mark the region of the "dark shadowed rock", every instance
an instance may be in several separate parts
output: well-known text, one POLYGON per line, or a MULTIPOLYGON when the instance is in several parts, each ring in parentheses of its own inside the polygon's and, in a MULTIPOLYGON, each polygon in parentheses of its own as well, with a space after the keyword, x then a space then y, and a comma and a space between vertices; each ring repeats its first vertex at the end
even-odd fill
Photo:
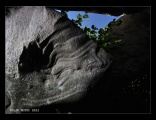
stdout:
POLYGON ((131 112, 129 113, 138 112, 136 113, 143 112, 150 112, 150 32, 151 34, 150 27, 150 8, 149 8, 141 12, 129 15, 125 15, 120 18, 123 22, 121 25, 117 26, 112 26, 110 29, 109 33, 111 37, 109 41, 112 43, 116 40, 121 40, 121 42, 110 45, 105 49, 113 56, 112 72, 110 76, 112 77, 112 88, 109 94, 106 104, 110 103, 109 104, 106 108, 107 108, 106 112, 116 112, 114 113, 121 112, 131 112), (143 92, 146 91, 146 93, 143 92))
POLYGON ((148 7, 134 7, 136 6, 130 7, 126 7, 120 6, 116 7, 104 6, 102 7, 53 7, 60 10, 69 11, 84 11, 92 13, 103 14, 108 14, 114 16, 118 16, 124 14, 122 13, 127 14, 131 14, 138 13, 142 11, 148 7))
POLYGON ((113 59, 112 74, 115 79, 126 79, 126 81, 129 79, 131 79, 144 72, 149 71, 150 59, 150 9, 147 9, 143 11, 143 12, 130 15, 125 15, 120 18, 123 22, 121 25, 117 26, 112 26, 110 29, 109 33, 111 37, 109 41, 122 40, 120 41, 122 42, 111 45, 106 48, 108 52, 112 53, 113 59))

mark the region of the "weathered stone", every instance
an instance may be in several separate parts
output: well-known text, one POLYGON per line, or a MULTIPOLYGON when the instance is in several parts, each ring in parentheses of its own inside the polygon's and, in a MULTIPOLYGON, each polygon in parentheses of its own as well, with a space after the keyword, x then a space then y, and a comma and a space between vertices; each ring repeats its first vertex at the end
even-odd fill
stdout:
POLYGON ((117 26, 112 26, 109 31, 110 37, 107 41, 114 44, 108 45, 108 46, 104 49, 112 55, 113 62, 112 64, 111 71, 107 77, 107 79, 103 78, 99 82, 98 86, 95 89, 99 92, 93 91, 95 96, 93 98, 92 96, 85 101, 84 100, 81 104, 75 105, 75 109, 71 106, 71 110, 75 112, 96 113, 150 113, 150 56, 150 42, 151 44, 150 37, 151 32, 150 29, 150 7, 144 11, 137 13, 129 15, 125 15, 120 18, 123 21, 121 25, 117 26), (115 44, 114 41, 117 40, 121 40, 121 42, 115 44), (138 84, 131 84, 135 82, 138 84), (144 77, 146 74, 147 78, 144 77))
POLYGON ((103 74, 109 67, 111 63, 111 56, 107 53, 101 48, 93 41, 88 38, 85 33, 64 15, 49 8, 43 7, 20 7, 16 9, 11 9, 9 14, 7 14, 6 19, 5 25, 6 31, 6 54, 6 69, 5 67, 6 77, 5 81, 6 87, 6 113, 21 113, 20 109, 24 109, 44 106, 49 105, 53 105, 61 103, 68 103, 77 101, 84 97, 87 94, 90 87, 94 86, 103 74))
MULTIPOLYGON (((142 90, 146 89, 150 89, 150 36, 150 8, 149 8, 139 13, 137 13, 130 15, 125 15, 120 18, 123 22, 121 25, 117 26, 112 26, 110 29, 109 33, 111 37, 110 40, 111 43, 115 41, 120 39, 122 41, 121 42, 110 45, 106 48, 107 52, 111 53, 113 61, 112 66, 112 72, 110 76, 112 77, 112 82, 111 86, 112 88, 109 94, 116 97, 112 98, 111 102, 116 101, 124 101, 123 99, 127 99, 126 97, 124 98, 122 95, 124 88, 129 87, 130 83, 134 82, 138 78, 144 75, 148 76, 147 80, 142 79, 137 82, 144 83, 143 86, 139 86, 133 90, 134 92, 135 93, 140 92, 140 94, 143 94, 142 90), (114 99, 117 98, 117 100, 114 99)), ((146 111, 149 112, 150 102, 146 102, 146 105, 142 102, 141 101, 143 97, 138 99, 134 97, 134 95, 130 97, 130 94, 128 99, 137 99, 137 100, 135 101, 127 101, 126 105, 131 105, 131 106, 135 105, 135 110, 128 110, 131 112, 142 112, 146 111), (140 108, 139 109, 138 104, 140 104, 140 106, 145 106, 140 108), (139 102, 137 104, 135 102, 139 102)), ((119 103, 114 103, 114 105, 119 104, 126 104, 123 102, 117 102, 119 103)), ((146 99, 150 100, 149 95, 146 99)), ((114 112, 120 112, 120 111, 121 110, 117 110, 114 112)), ((125 112, 127 111, 122 110, 121 112, 125 112)), ((133 88, 128 88, 131 89, 133 88)))
POLYGON ((121 25, 117 26, 112 26, 109 31, 109 33, 111 37, 109 40, 111 43, 115 41, 116 40, 121 40, 121 42, 114 44, 111 45, 106 48, 108 52, 109 52, 112 54, 113 58, 112 75, 115 77, 113 78, 119 78, 130 79, 143 72, 148 71, 149 71, 150 59, 150 9, 148 8, 142 12, 133 14, 131 15, 125 15, 120 18, 123 22, 121 25))
POLYGON ((60 10, 69 11, 85 11, 89 13, 89 12, 91 13, 104 14, 108 14, 114 16, 118 16, 124 14, 122 13, 127 14, 131 14, 138 13, 142 11, 147 8, 149 7, 136 7, 138 6, 134 7, 136 6, 130 7, 126 7, 120 6, 118 7, 105 6, 101 7, 53 7, 60 10))

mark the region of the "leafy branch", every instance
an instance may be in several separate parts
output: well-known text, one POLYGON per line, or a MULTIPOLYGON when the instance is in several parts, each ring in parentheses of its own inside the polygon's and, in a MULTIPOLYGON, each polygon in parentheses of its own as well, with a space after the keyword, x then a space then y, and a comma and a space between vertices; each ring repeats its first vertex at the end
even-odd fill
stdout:
POLYGON ((84 15, 78 14, 77 16, 77 20, 73 20, 72 18, 72 21, 84 31, 89 37, 89 38, 93 40, 103 47, 107 47, 109 45, 116 44, 122 41, 121 40, 121 39, 116 40, 113 42, 108 42, 111 36, 110 35, 108 31, 110 30, 110 27, 117 25, 118 27, 121 23, 122 25, 122 21, 120 18, 117 22, 116 19, 112 19, 114 20, 110 22, 106 27, 98 29, 95 25, 92 25, 91 28, 87 27, 87 24, 84 28, 80 27, 82 26, 83 19, 89 18, 88 14, 86 12, 84 15))

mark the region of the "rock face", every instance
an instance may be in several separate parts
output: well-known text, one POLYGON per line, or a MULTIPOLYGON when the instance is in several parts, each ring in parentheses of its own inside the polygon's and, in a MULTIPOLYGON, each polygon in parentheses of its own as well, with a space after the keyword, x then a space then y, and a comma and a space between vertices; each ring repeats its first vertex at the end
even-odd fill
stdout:
POLYGON ((121 41, 122 42, 112 45, 108 46, 107 51, 111 53, 113 57, 114 62, 113 63, 112 74, 114 78, 119 79, 127 79, 125 80, 131 79, 144 72, 149 71, 150 61, 150 9, 147 9, 139 13, 137 13, 130 15, 126 15, 120 18, 123 22, 121 25, 117 26, 112 26, 110 29, 109 33, 111 37, 109 42, 120 39, 121 41))
POLYGON ((148 8, 141 12, 129 15, 125 15, 120 18, 123 21, 121 25, 117 26, 112 26, 110 29, 109 33, 111 37, 109 41, 112 42, 116 40, 121 40, 121 42, 115 44, 109 45, 106 49, 107 52, 111 53, 112 57, 113 57, 112 72, 110 76, 112 77, 112 82, 111 86, 112 88, 110 92, 110 96, 108 96, 109 104, 115 105, 113 106, 115 107, 110 107, 108 112, 131 112, 129 113, 136 112, 150 112, 150 8, 148 8), (123 108, 125 109, 118 109, 120 108, 124 107, 123 108), (129 94, 128 91, 132 91, 129 94), (109 100, 110 97, 113 100, 109 100), (128 100, 126 102, 126 99, 130 99, 128 100), (115 96, 114 98, 111 96, 115 96), (146 91, 146 93, 143 92, 146 91), (115 101, 120 101, 118 102, 115 101))
POLYGON ((110 71, 111 71, 107 77, 108 78, 102 78, 96 88, 98 92, 94 91, 94 97, 91 97, 82 102, 81 104, 75 105, 75 109, 71 108, 72 112, 99 113, 150 113, 150 8, 140 12, 129 15, 125 15, 120 18, 124 22, 118 26, 112 26, 109 31, 110 37, 108 41, 113 44, 106 46, 105 50, 112 55, 113 62, 110 71), (118 43, 114 43, 115 40, 122 40, 118 43))
POLYGON ((125 7, 121 6, 117 7, 112 7, 108 6, 106 7, 54 7, 57 9, 67 11, 84 11, 92 13, 103 14, 108 14, 114 16, 118 16, 124 14, 122 13, 127 14, 133 14, 139 12, 140 12, 145 9, 149 7, 134 7, 136 6, 130 7, 125 7))
POLYGON ((5 71, 6 75, 5 83, 6 93, 5 97, 6 109, 6 113, 20 113, 22 109, 38 107, 49 105, 54 105, 62 103, 68 103, 77 101, 85 96, 88 92, 96 83, 102 76, 104 72, 108 69, 111 63, 111 56, 107 53, 101 48, 93 41, 88 38, 85 33, 64 15, 51 9, 44 7, 36 7, 20 7, 16 9, 10 9, 10 13, 6 15, 6 19, 5 26, 6 30, 5 34, 6 38, 6 65, 5 71))

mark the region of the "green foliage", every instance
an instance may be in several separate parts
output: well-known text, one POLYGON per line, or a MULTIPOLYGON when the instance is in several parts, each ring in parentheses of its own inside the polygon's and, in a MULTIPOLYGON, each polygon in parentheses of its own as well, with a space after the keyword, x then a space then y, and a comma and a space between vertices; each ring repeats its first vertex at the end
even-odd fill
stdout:
POLYGON ((72 21, 82 29, 89 37, 91 39, 95 41, 100 45, 103 47, 108 47, 106 46, 111 45, 115 43, 116 44, 122 41, 120 40, 116 40, 113 42, 108 42, 110 37, 111 37, 108 32, 110 28, 111 27, 115 25, 120 26, 118 25, 122 24, 122 20, 121 19, 117 21, 114 21, 117 19, 113 19, 113 21, 112 21, 108 24, 109 25, 103 28, 98 29, 95 25, 92 25, 90 29, 88 26, 86 26, 83 28, 81 28, 83 20, 84 19, 89 18, 88 14, 86 12, 83 16, 80 14, 77 15, 77 20, 73 20, 72 18, 72 21))
POLYGON ((77 20, 72 19, 73 22, 80 27, 82 26, 83 19, 89 18, 88 14, 86 12, 83 16, 80 14, 77 15, 77 20))
POLYGON ((119 26, 121 23, 122 25, 122 19, 120 19, 114 23, 119 26))
POLYGON ((108 43, 105 43, 101 46, 106 47, 107 47, 108 43))
POLYGON ((80 14, 78 14, 77 17, 77 19, 82 19, 82 15, 80 14))
POLYGON ((121 41, 121 39, 117 40, 113 41, 116 43, 122 42, 121 41))
POLYGON ((84 14, 83 18, 89 18, 88 14, 86 12, 85 15, 84 14))
POLYGON ((120 19, 117 21, 116 22, 114 18, 113 21, 108 24, 108 27, 110 27, 115 25, 120 26, 118 25, 122 24, 122 19, 120 19))

